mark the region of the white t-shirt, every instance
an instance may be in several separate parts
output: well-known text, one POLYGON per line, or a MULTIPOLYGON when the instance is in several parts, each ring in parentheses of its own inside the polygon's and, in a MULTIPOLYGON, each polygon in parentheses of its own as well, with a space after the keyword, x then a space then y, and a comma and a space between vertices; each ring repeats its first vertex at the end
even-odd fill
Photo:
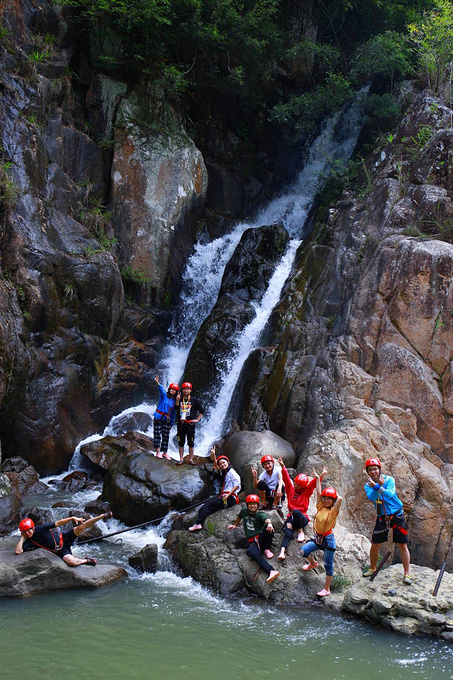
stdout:
POLYGON ((277 487, 279 483, 280 473, 280 467, 279 469, 275 464, 270 476, 265 469, 259 476, 259 481, 264 481, 267 485, 271 491, 274 491, 277 487))
POLYGON ((231 492, 236 486, 237 488, 235 493, 237 493, 241 486, 241 479, 238 473, 231 467, 225 478, 222 491, 222 494, 226 494, 231 492))

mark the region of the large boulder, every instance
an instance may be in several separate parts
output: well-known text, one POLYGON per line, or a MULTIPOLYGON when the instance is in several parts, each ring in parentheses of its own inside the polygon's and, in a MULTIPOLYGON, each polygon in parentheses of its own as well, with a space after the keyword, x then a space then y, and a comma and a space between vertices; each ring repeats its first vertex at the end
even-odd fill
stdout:
MULTIPOLYGON (((245 590, 255 595, 280 603, 293 604, 311 601, 324 584, 325 575, 321 556, 319 569, 307 573, 302 570, 303 561, 299 552, 300 546, 295 539, 290 542, 286 560, 282 563, 275 558, 283 536, 283 521, 275 510, 269 513, 276 531, 273 546, 275 557, 268 561, 280 572, 280 576, 271 584, 266 584, 264 572, 259 573, 258 564, 246 555, 247 545, 242 527, 228 531, 226 526, 235 522, 240 506, 217 512, 209 516, 202 531, 195 534, 183 529, 171 531, 164 547, 169 550, 185 574, 189 575, 207 587, 224 596, 245 590)), ((370 543, 364 536, 350 533, 338 524, 335 532, 338 548, 336 552, 334 567, 336 576, 333 585, 334 593, 330 599, 330 606, 341 607, 342 598, 341 591, 347 586, 361 578, 362 566, 367 562, 370 543)), ((186 529, 193 518, 190 514, 185 521, 186 529)))
POLYGON ((148 544, 142 548, 139 552, 129 557, 128 561, 130 566, 131 566, 138 571, 143 572, 155 573, 157 571, 158 563, 158 546, 155 544, 148 544))
POLYGON ((1 466, 2 472, 9 478, 13 486, 16 486, 21 495, 26 493, 31 494, 43 493, 48 487, 44 483, 39 481, 39 476, 34 468, 22 458, 18 456, 7 460, 1 466))
POLYGON ((171 510, 182 510, 209 497, 212 488, 209 474, 204 468, 187 466, 178 467, 173 463, 145 453, 134 453, 119 461, 109 469, 104 479, 102 499, 108 501, 116 517, 127 524, 134 525, 163 517, 171 510))
POLYGON ((345 594, 343 605, 344 611, 388 630, 406 634, 424 634, 453 641, 453 597, 448 586, 452 575, 444 573, 444 580, 437 596, 432 595, 439 573, 427 567, 412 566, 413 583, 409 586, 402 584, 402 565, 393 565, 387 569, 383 569, 373 582, 363 579, 355 584, 345 594))
POLYGON ((8 477, 4 474, 0 474, 0 536, 4 536, 14 529, 16 529, 21 518, 22 503, 20 494, 17 487, 13 485, 8 477))
POLYGON ((269 430, 264 430, 261 432, 244 431, 236 433, 227 438, 222 445, 221 453, 227 456, 230 460, 232 465, 241 477, 243 489, 247 492, 253 491, 253 478, 251 472, 252 467, 258 468, 259 474, 262 470, 260 462, 261 457, 266 454, 274 457, 275 461, 281 456, 286 467, 291 468, 295 465, 295 454, 291 444, 269 430))
POLYGON ((39 593, 64 589, 87 588, 97 588, 119 580, 127 576, 127 572, 122 567, 111 565, 102 565, 92 566, 82 565, 76 568, 69 567, 62 559, 50 552, 42 549, 39 549, 17 555, 4 551, 0 551, 0 597, 24 597, 39 593))
POLYGON ((152 439, 143 434, 136 432, 127 432, 122 436, 116 436, 108 435, 100 439, 81 445, 80 452, 93 463, 106 470, 117 462, 134 453, 148 453, 154 449, 154 443, 152 439))

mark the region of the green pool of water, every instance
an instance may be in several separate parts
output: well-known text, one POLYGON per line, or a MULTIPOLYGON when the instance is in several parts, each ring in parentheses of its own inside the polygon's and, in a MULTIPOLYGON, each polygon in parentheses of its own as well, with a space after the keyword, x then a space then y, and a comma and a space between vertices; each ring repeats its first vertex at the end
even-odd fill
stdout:
POLYGON ((326 614, 316 608, 311 610, 269 607, 261 602, 226 601, 213 596, 190 579, 183 579, 166 571, 156 575, 127 581, 95 591, 58 592, 21 600, 2 600, 1 605, 0 651, 2 680, 89 678, 96 680, 144 680, 152 677, 161 680, 258 680, 278 677, 287 680, 341 680, 389 680, 453 678, 453 647, 439 641, 407 638, 376 630, 357 622, 326 614))

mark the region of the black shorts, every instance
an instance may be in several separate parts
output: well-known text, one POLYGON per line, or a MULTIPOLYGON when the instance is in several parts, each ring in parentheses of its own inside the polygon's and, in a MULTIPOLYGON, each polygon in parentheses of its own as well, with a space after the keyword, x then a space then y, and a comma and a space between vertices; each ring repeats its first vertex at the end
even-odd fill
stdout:
POLYGON ((194 447, 195 424, 191 423, 187 423, 183 421, 179 421, 177 426, 177 430, 178 446, 183 447, 185 443, 187 436, 187 443, 190 448, 194 447))
POLYGON ((62 532, 63 544, 62 548, 56 551, 56 555, 62 559, 65 555, 72 554, 71 548, 77 538, 75 534, 73 528, 65 532, 62 532))
POLYGON ((372 537, 372 543, 379 544, 386 542, 388 539, 389 528, 393 530, 393 542, 399 544, 408 544, 408 536, 406 520, 403 511, 397 515, 385 516, 377 517, 372 537))

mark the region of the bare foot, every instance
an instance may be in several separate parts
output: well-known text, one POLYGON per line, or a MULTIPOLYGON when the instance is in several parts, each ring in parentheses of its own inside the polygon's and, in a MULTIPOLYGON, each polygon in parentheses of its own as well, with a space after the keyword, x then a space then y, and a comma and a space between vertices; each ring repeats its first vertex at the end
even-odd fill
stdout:
POLYGON ((275 570, 272 570, 266 580, 267 583, 271 583, 273 581, 279 576, 280 572, 275 570))
POLYGON ((278 560, 282 561, 286 559, 286 555, 284 550, 281 550, 280 554, 278 555, 277 560, 278 560))
POLYGON ((303 530, 300 530, 298 534, 297 540, 300 544, 301 543, 303 542, 305 537, 304 534, 303 530))
POLYGON ((189 527, 189 531, 193 532, 198 531, 202 529, 202 525, 200 524, 194 524, 193 526, 189 527))
POLYGON ((272 559, 274 555, 269 549, 266 549, 264 552, 266 558, 268 559, 272 559))

